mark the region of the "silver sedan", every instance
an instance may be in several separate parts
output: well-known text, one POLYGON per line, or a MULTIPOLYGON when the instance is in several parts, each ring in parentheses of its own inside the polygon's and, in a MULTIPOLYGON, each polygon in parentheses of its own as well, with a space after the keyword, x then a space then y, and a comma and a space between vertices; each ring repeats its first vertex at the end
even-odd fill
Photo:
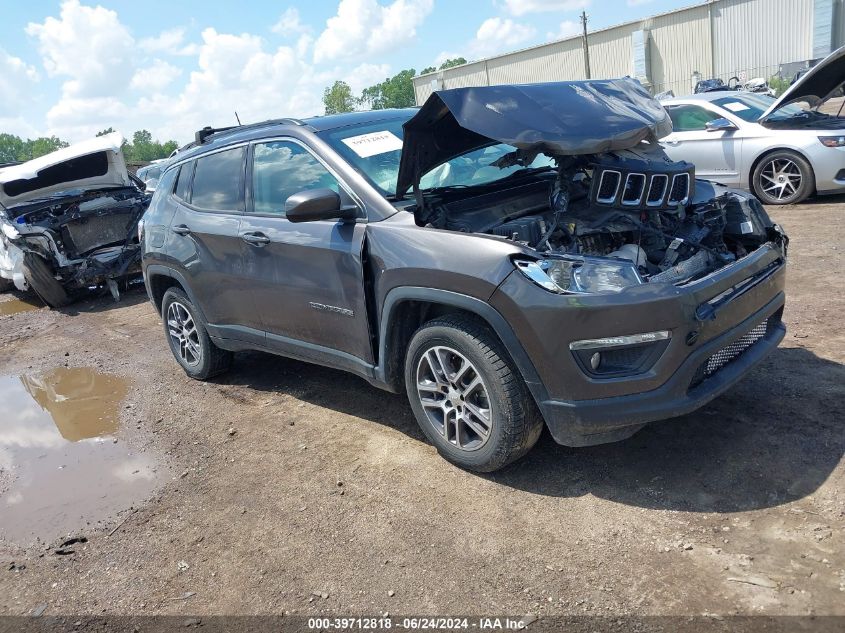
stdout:
POLYGON ((673 121, 674 132, 660 141, 672 160, 685 160, 695 165, 698 177, 753 191, 765 204, 789 204, 799 202, 813 194, 845 193, 845 122, 841 84, 845 76, 845 49, 840 49, 807 73, 779 99, 750 92, 724 91, 699 94, 661 101, 673 121))

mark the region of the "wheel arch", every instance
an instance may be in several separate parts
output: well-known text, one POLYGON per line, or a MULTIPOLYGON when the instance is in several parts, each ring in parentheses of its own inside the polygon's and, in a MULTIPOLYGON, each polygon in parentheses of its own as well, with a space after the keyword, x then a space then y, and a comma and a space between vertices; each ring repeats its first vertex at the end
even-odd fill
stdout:
POLYGON ((183 275, 169 267, 160 265, 148 265, 145 271, 145 282, 147 289, 148 295, 158 314, 161 314, 163 298, 168 289, 174 287, 181 289, 188 297, 205 322, 206 320, 201 307, 191 290, 189 285, 183 275))
POLYGON ((784 145, 782 146, 768 148, 759 153, 752 161, 748 175, 749 190, 756 196, 757 194, 754 179, 754 173, 761 162, 768 156, 774 153, 781 152, 790 152, 796 154, 806 161, 811 171, 813 191, 816 192, 816 178, 812 163, 804 152, 798 148, 784 145))
POLYGON ((422 324, 436 317, 454 313, 466 313, 479 319, 494 333, 515 365, 537 404, 546 399, 545 389, 533 364, 510 326, 502 315, 487 303, 477 298, 445 290, 420 287, 398 287, 389 292, 382 307, 379 322, 378 366, 376 370, 376 378, 397 393, 403 390, 405 353, 411 337, 422 324))

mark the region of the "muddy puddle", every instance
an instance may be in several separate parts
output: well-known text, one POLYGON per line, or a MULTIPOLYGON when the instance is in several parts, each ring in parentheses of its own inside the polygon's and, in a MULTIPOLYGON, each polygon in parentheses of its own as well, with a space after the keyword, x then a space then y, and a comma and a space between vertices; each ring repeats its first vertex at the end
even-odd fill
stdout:
POLYGON ((159 479, 159 464, 151 453, 131 450, 122 437, 115 442, 120 416, 128 386, 123 379, 86 368, 62 368, 39 374, 0 377, 0 536, 23 546, 38 539, 48 542, 68 533, 84 533, 86 529, 141 501, 154 490, 159 479))
POLYGON ((0 301, 0 317, 36 310, 37 310, 43 306, 35 299, 29 300, 27 299, 13 298, 4 301, 0 301))

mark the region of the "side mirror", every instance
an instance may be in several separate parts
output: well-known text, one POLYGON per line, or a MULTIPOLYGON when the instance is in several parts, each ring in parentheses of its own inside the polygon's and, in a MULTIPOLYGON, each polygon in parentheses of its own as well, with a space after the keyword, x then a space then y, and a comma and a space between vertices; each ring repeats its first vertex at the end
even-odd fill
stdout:
POLYGON ((734 131, 738 129, 737 126, 727 119, 725 118, 720 118, 707 122, 705 126, 708 132, 727 131, 734 131))
POLYGON ((345 220, 355 219, 356 209, 352 207, 342 208, 340 195, 331 189, 311 189, 296 193, 288 198, 285 205, 285 213, 288 220, 295 223, 322 220, 338 219, 345 220))

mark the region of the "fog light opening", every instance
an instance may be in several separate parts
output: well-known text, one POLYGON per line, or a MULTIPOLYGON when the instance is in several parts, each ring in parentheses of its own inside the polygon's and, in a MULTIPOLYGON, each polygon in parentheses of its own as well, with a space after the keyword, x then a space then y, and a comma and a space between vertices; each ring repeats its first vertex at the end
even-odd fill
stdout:
POLYGON ((598 370, 601 364, 601 355, 598 351, 590 356, 590 365, 593 371, 598 370))

